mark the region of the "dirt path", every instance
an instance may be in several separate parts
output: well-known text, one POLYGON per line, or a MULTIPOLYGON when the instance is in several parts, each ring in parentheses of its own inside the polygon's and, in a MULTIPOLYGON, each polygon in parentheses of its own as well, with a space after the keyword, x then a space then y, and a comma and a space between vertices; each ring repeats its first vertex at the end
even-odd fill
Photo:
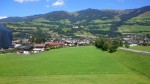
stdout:
POLYGON ((150 55, 150 52, 138 50, 131 49, 125 48, 120 48, 118 49, 129 51, 138 53, 150 55))

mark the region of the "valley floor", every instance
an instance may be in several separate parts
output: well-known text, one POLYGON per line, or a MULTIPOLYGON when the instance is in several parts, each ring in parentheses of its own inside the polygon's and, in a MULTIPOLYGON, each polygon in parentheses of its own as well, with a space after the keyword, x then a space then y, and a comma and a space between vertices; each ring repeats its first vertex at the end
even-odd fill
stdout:
POLYGON ((21 56, 11 55, 0 55, 0 84, 150 84, 150 56, 131 52, 122 50, 118 50, 117 52, 113 53, 104 52, 91 46, 87 47, 79 47, 65 48, 53 50, 48 51, 37 54, 31 55, 33 56, 25 55, 21 56))

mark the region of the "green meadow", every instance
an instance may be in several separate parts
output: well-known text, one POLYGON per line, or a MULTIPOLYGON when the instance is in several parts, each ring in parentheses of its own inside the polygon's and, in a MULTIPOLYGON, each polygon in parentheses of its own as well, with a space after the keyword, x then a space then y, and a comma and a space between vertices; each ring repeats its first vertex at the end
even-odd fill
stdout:
POLYGON ((44 52, 38 54, 28 55, 18 55, 14 54, 0 55, 0 84, 150 84, 150 56, 148 55, 144 55, 126 51, 120 50, 116 51, 118 52, 112 53, 104 52, 94 47, 90 46, 86 47, 78 47, 64 48, 52 50, 44 52))
POLYGON ((150 52, 150 46, 134 46, 129 48, 132 49, 144 51, 150 52))
POLYGON ((138 33, 149 34, 150 30, 149 32, 150 28, 150 26, 136 25, 123 25, 117 29, 120 29, 117 31, 124 33, 133 32, 134 33, 138 33))

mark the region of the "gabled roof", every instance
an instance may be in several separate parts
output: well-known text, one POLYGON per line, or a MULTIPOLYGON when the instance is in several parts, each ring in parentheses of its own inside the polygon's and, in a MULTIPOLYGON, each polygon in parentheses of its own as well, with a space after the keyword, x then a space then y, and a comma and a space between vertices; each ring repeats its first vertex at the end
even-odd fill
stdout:
POLYGON ((26 50, 32 49, 33 46, 18 46, 17 49, 26 50))
POLYGON ((44 43, 50 46, 57 46, 64 45, 64 43, 60 42, 46 42, 44 43))
POLYGON ((34 44, 34 47, 45 47, 47 45, 45 44, 34 44))

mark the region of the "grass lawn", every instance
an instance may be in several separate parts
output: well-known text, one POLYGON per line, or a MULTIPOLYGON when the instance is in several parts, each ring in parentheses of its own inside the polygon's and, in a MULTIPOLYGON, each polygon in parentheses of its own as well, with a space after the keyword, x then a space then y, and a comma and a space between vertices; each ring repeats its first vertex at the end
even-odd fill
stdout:
POLYGON ((150 66, 149 68, 150 62, 147 60, 150 60, 150 56, 143 56, 143 55, 130 52, 126 51, 122 51, 120 50, 112 54, 105 52, 100 51, 100 50, 90 46, 91 47, 79 47, 65 48, 53 50, 50 50, 50 51, 32 55, 31 56, 25 55, 20 56, 9 54, 11 55, 0 55, 0 84, 150 84, 150 79, 147 77, 150 77, 150 66))
POLYGON ((150 52, 150 46, 133 46, 135 47, 130 47, 130 49, 140 50, 145 51, 146 51, 150 52))

